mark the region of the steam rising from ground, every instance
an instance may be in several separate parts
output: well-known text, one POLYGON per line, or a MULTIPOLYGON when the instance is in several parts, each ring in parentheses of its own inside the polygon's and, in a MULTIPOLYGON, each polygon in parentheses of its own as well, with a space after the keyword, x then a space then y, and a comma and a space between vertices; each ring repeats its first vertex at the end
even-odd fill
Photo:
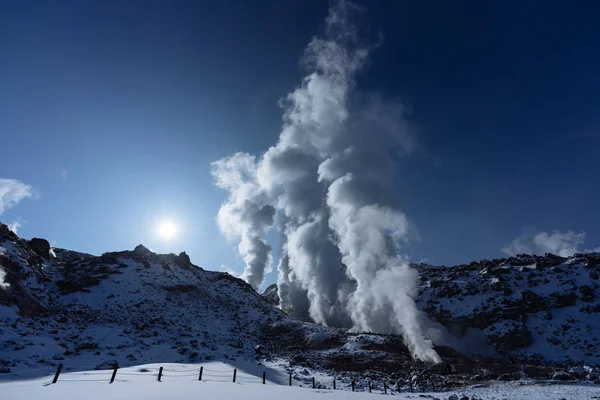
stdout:
POLYGON ((400 247, 409 237, 410 225, 399 208, 393 182, 395 166, 394 159, 410 153, 415 147, 414 135, 405 118, 406 110, 401 102, 361 93, 355 87, 355 75, 363 68, 374 45, 364 40, 360 30, 362 10, 347 1, 333 2, 326 23, 325 36, 312 38, 302 59, 311 72, 282 103, 285 110, 283 128, 277 143, 258 160, 247 154, 240 153, 213 163, 213 172, 218 186, 229 192, 229 198, 220 209, 217 219, 219 227, 228 237, 240 239, 239 250, 246 264, 244 277, 255 289, 259 286, 271 264, 270 248, 266 241, 266 231, 274 222, 274 214, 277 209, 277 227, 284 237, 283 254, 278 267, 278 283, 282 309, 302 317, 308 316, 318 323, 383 333, 401 333, 416 359, 437 362, 441 361, 424 332, 425 315, 418 310, 413 299, 418 276, 400 255, 400 247))
POLYGON ((512 256, 522 253, 531 254, 541 254, 550 253, 558 255, 562 257, 570 257, 577 253, 600 252, 600 247, 593 249, 581 249, 580 246, 583 246, 586 236, 586 232, 575 232, 570 230, 563 232, 555 230, 551 233, 544 232, 540 232, 534 235, 526 236, 522 236, 513 240, 509 245, 502 249, 505 254, 512 256))

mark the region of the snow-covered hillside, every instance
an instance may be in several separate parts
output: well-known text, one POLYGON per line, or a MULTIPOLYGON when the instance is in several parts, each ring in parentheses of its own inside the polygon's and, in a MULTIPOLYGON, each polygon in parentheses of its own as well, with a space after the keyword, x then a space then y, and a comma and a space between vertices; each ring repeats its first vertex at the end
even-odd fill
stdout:
MULTIPOLYGON (((464 339, 453 342, 459 349, 489 354, 493 353, 508 360, 536 363, 552 362, 565 363, 585 363, 596 365, 600 363, 600 306, 599 296, 600 253, 588 253, 565 258, 549 254, 543 256, 521 255, 514 257, 484 261, 450 267, 424 264, 413 264, 421 276, 417 304, 434 320, 445 326, 455 337, 464 339)), ((272 304, 278 304, 277 285, 270 285, 262 296, 272 304)))
POLYGON ((449 268, 417 265, 421 278, 421 291, 418 300, 420 307, 436 320, 460 334, 469 329, 482 330, 485 338, 499 352, 520 360, 543 361, 600 363, 600 306, 599 297, 600 253, 590 254, 578 254, 567 259, 549 254, 543 256, 522 255, 505 259, 477 262, 449 268))
POLYGON ((111 360, 119 361, 120 365, 155 361, 184 362, 252 355, 262 325, 281 319, 285 315, 265 301, 250 286, 226 273, 207 271, 191 264, 185 253, 178 255, 157 255, 139 245, 134 251, 108 253, 98 257, 60 249, 51 250, 42 240, 27 241, 19 238, 0 224, 0 267, 3 273, 0 295, 0 368, 33 363, 37 366, 58 361, 87 364, 111 360))
POLYGON ((150 363, 205 363, 214 360, 236 363, 259 360, 274 370, 291 372, 303 380, 315 375, 335 376, 344 381, 372 379, 381 383, 383 379, 422 388, 463 386, 475 381, 514 380, 525 378, 550 379, 581 379, 600 382, 598 342, 600 331, 596 281, 600 272, 600 254, 581 255, 568 259, 548 255, 543 257, 523 256, 447 268, 418 264, 421 280, 418 305, 457 336, 437 343, 436 349, 443 360, 443 364, 431 365, 413 360, 400 336, 352 332, 296 320, 275 307, 277 289, 271 286, 263 298, 242 281, 226 273, 205 270, 192 264, 185 253, 158 255, 141 246, 131 251, 113 252, 98 256, 51 248, 44 239, 22 240, 0 223, 0 380, 20 378, 18 372, 43 368, 55 369, 60 362, 72 371, 118 364, 124 367, 150 363), (485 357, 471 357, 469 353, 481 347, 493 350, 485 357), (549 365, 549 361, 563 362, 563 365, 549 365))

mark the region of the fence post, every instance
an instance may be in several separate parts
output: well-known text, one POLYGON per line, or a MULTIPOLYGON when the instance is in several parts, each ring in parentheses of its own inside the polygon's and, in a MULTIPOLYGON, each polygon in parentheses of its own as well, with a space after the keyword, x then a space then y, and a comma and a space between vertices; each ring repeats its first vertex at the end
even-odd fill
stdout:
POLYGON ((159 369, 159 371, 157 380, 160 382, 161 382, 162 375, 163 371, 163 367, 161 366, 159 369))
POLYGON ((333 389, 336 390, 336 381, 334 377, 333 382, 333 389))
POLYGON ((312 377, 312 384, 313 390, 316 386, 315 385, 315 379, 316 378, 312 377))
POLYGON ((411 393, 414 393, 413 385, 412 381, 412 377, 408 379, 410 380, 409 381, 411 393))
POLYGON ((352 390, 354 393, 355 389, 355 381, 353 380, 351 382, 352 390))
POLYGON ((113 371, 109 384, 110 383, 112 384, 114 381, 117 373, 118 365, 119 364, 116 364, 113 371))
POLYGON ((199 375, 199 379, 197 380, 201 381, 202 379, 203 369, 203 365, 202 367, 201 365, 199 375))
POLYGON ((384 393, 387 394, 387 385, 385 381, 383 382, 384 388, 384 393))
POLYGON ((266 384, 266 371, 264 371, 263 374, 263 380, 262 378, 263 382, 261 383, 266 384))
POLYGON ((372 392, 371 387, 371 381, 369 381, 368 384, 369 393, 371 393, 372 392))
POLYGON ((237 382, 236 381, 236 377, 237 369, 234 369, 233 376, 233 383, 237 382))
POLYGON ((432 377, 431 382, 433 390, 433 392, 436 392, 435 382, 435 378, 432 377))
POLYGON ((289 386, 292 386, 292 374, 290 371, 289 376, 289 386))
POLYGON ((61 371, 63 367, 63 365, 64 364, 60 363, 53 379, 52 384, 55 384, 57 381, 61 371))

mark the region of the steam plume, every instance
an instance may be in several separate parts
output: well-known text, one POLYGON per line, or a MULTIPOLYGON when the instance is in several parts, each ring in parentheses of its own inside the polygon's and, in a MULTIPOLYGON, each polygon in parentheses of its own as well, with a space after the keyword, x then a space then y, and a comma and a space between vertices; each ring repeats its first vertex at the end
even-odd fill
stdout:
POLYGON ((401 333, 415 358, 436 362, 441 361, 423 332, 422 321, 427 319, 417 308, 413 299, 418 276, 399 255, 401 244, 409 238, 410 227, 398 204, 397 195, 392 189, 395 166, 393 159, 410 153, 415 147, 414 133, 405 119, 406 110, 401 102, 386 100, 382 96, 361 94, 356 88, 356 74, 363 68, 374 45, 364 40, 360 30, 362 10, 348 1, 335 1, 331 6, 323 38, 312 38, 302 60, 311 72, 282 103, 285 110, 283 128, 277 143, 264 154, 256 165, 251 155, 236 154, 235 159, 250 160, 240 164, 228 158, 215 163, 219 186, 229 190, 231 196, 219 213, 219 226, 230 237, 261 236, 238 216, 253 215, 253 210, 271 204, 278 212, 278 227, 284 238, 283 254, 278 267, 281 308, 300 316, 308 315, 317 323, 384 333, 401 333))
POLYGON ((228 238, 232 239, 236 238, 240 239, 238 249, 244 260, 246 267, 242 276, 256 290, 264 280, 265 271, 269 269, 272 263, 271 247, 266 241, 266 231, 272 225, 275 212, 274 208, 266 203, 264 192, 257 184, 255 180, 255 158, 247 154, 238 153, 230 157, 212 163, 212 172, 218 186, 229 191, 230 195, 226 203, 221 206, 217 218, 218 225, 228 238))
POLYGON ((580 232, 577 233, 571 230, 563 232, 555 230, 551 233, 543 232, 528 236, 524 235, 513 240, 509 245, 502 249, 505 254, 512 256, 522 253, 535 254, 541 254, 550 253, 565 257, 570 257, 577 253, 599 252, 600 248, 583 250, 579 248, 584 244, 586 237, 586 232, 580 232))

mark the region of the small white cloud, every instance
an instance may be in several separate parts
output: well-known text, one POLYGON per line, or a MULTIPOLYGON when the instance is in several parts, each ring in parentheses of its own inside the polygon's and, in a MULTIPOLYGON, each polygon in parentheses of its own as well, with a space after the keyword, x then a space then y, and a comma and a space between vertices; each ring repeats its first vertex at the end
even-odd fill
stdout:
POLYGON ((599 250, 580 250, 579 247, 584 244, 586 235, 584 231, 578 233, 571 231, 562 232, 558 231, 553 231, 552 233, 540 232, 532 236, 524 236, 514 239, 509 245, 502 249, 505 254, 512 256, 520 253, 535 254, 542 255, 546 253, 550 253, 564 257, 569 257, 577 253, 584 252, 591 252, 599 250))
POLYGON ((65 168, 61 168, 60 171, 61 179, 64 181, 66 181, 68 176, 68 170, 65 168))
POLYGON ((34 197, 35 193, 32 187, 24 183, 14 179, 8 179, 0 178, 0 215, 8 209, 13 207, 24 198, 29 198, 34 197))

